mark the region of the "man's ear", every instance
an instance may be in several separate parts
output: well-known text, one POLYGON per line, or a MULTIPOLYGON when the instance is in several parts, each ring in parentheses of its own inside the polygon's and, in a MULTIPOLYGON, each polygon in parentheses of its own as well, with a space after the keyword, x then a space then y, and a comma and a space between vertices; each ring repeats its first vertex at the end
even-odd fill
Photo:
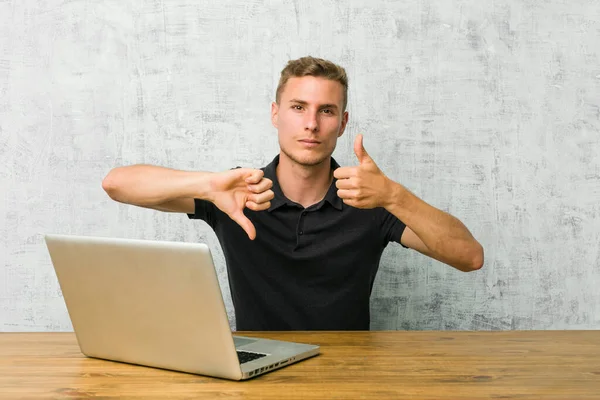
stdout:
POLYGON ((347 125, 349 117, 349 115, 347 111, 345 111, 343 115, 341 126, 338 136, 339 137, 341 137, 343 134, 347 125))
POLYGON ((278 117, 279 105, 275 102, 274 101, 271 105, 271 119, 272 123, 275 128, 278 128, 278 117))

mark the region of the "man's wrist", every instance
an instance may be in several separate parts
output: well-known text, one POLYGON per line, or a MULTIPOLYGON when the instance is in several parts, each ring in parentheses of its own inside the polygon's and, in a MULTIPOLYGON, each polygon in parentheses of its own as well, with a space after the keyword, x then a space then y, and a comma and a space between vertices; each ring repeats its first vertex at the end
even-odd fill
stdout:
POLYGON ((387 182, 385 190, 385 198, 383 207, 388 211, 393 214, 399 209, 405 208, 405 203, 407 202, 409 194, 408 190, 398 183, 391 180, 392 179, 387 179, 387 182))
POLYGON ((191 197, 195 198, 209 201, 213 202, 214 186, 214 178, 216 174, 212 172, 191 172, 190 178, 188 181, 188 192, 191 193, 191 197))

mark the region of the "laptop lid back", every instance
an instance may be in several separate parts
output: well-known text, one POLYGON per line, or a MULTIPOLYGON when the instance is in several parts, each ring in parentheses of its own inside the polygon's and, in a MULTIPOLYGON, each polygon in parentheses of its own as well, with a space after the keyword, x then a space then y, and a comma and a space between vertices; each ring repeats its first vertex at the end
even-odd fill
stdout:
POLYGON ((88 356, 232 379, 241 379, 241 372, 220 288, 209 248, 202 244, 56 235, 46 235, 46 241, 78 342, 83 353, 88 356))

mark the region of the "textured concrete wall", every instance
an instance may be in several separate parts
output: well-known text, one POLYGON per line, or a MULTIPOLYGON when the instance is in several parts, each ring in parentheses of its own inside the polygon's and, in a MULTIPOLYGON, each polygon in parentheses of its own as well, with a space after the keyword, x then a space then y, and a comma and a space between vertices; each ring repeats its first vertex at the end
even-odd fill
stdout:
POLYGON ((477 273, 464 274, 396 245, 386 249, 372 299, 373 329, 549 329, 600 328, 600 6, 597 0, 532 2, 514 0, 328 1, 73 1, 0 0, 0 331, 72 329, 42 237, 46 232, 184 241, 207 241, 214 251, 230 312, 223 258, 214 234, 201 222, 191 222, 183 217, 113 203, 101 189, 101 179, 114 165, 150 163, 184 169, 221 170, 236 165, 262 167, 277 153, 276 134, 268 119, 279 72, 288 59, 308 54, 329 58, 345 66, 350 76, 350 124, 334 155, 344 165, 355 163, 351 144, 357 132, 365 133, 365 146, 384 171, 430 203, 461 218, 486 248, 486 267, 477 273))

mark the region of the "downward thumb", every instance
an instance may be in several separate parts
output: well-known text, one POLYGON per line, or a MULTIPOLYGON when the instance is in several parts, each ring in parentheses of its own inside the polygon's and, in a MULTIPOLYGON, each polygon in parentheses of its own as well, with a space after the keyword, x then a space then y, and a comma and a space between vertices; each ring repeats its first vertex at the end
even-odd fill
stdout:
POLYGON ((252 222, 246 217, 242 211, 237 211, 230 215, 231 219, 235 221, 239 225, 242 227, 247 234, 250 240, 254 240, 256 236, 256 231, 254 226, 252 222))

